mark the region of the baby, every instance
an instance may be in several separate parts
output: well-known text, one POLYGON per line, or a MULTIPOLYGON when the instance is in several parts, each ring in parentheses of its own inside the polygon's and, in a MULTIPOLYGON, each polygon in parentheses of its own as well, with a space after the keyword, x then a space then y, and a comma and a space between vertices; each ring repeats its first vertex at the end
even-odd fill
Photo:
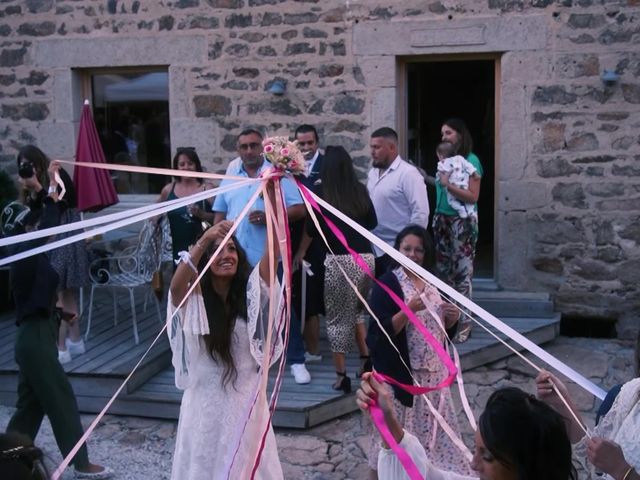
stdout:
MULTIPOLYGON (((436 151, 439 161, 437 165, 437 170, 439 174, 449 174, 449 183, 457 187, 467 190, 469 187, 469 179, 477 170, 472 164, 463 157, 459 155, 454 155, 455 149, 451 143, 447 142, 442 142, 437 146, 436 151)), ((459 214, 460 218, 466 218, 477 215, 474 204, 461 201, 447 190, 446 191, 447 199, 450 206, 459 214)))

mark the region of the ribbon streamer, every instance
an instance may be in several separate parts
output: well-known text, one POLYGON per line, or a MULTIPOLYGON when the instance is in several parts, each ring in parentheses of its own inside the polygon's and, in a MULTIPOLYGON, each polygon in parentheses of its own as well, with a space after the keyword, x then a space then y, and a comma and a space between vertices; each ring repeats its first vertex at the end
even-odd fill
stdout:
POLYGON ((142 173, 178 177, 188 177, 200 179, 216 179, 220 180, 225 179, 242 180, 246 180, 246 177, 242 177, 204 172, 198 172, 186 170, 182 170, 128 165, 108 163, 110 164, 102 163, 80 162, 56 159, 58 162, 72 166, 76 166, 116 171, 121 171, 129 173, 142 173))
POLYGON ((416 273, 456 302, 472 312, 487 323, 503 333, 544 362, 557 370, 577 384, 601 400, 605 398, 606 392, 579 373, 553 356, 512 328, 453 289, 429 272, 401 254, 384 242, 331 205, 326 202, 312 192, 307 190, 308 195, 321 206, 333 214, 394 259, 401 265, 416 273))
MULTIPOLYGON (((100 227, 59 240, 47 243, 45 245, 10 256, 0 260, 0 267, 40 253, 48 251, 113 230, 124 227, 190 204, 242 186, 248 183, 253 183, 255 180, 243 183, 239 182, 214 189, 196 193, 190 196, 181 198, 169 204, 163 203, 158 205, 156 209, 131 217, 129 212, 121 212, 116 215, 121 215, 124 219, 111 223, 106 226, 100 227)), ((72 227, 67 230, 76 230, 78 225, 91 220, 76 222, 66 225, 72 227)), ((28 235, 36 232, 21 235, 21 242, 33 238, 28 235)), ((6 244, 10 244, 19 243, 15 237, 10 237, 5 240, 12 240, 6 244)))
MULTIPOLYGON (((379 319, 373 311, 365 298, 360 293, 340 264, 338 264, 339 269, 362 304, 377 324, 379 328, 397 354, 400 361, 411 377, 414 385, 419 386, 418 382, 413 375, 411 370, 401 355, 399 351, 387 332, 382 325, 379 319)), ((471 459, 471 453, 464 443, 433 406, 426 395, 425 391, 410 392, 415 395, 420 394, 434 415, 435 419, 440 425, 445 433, 450 437, 452 441, 469 460, 471 459)), ((330 253, 334 254, 326 238, 310 203, 303 197, 309 215, 316 228, 330 253)), ((456 378, 461 378, 461 373, 458 369, 456 378)), ((380 373, 377 373, 378 378, 382 378, 380 373)), ((320 214, 323 218, 326 218, 321 211, 320 214)), ((464 396, 464 390, 462 390, 460 395, 464 396)), ((399 384, 400 388, 404 388, 404 385, 399 384)), ((459 361, 456 366, 459 370, 459 361)))
MULTIPOLYGON (((52 480, 58 480, 73 458, 80 448, 86 441, 133 375, 137 370, 150 351, 164 333, 171 321, 183 305, 186 300, 196 287, 207 270, 215 260, 226 243, 231 237, 244 217, 247 215, 250 208, 262 190, 258 188, 249 203, 245 206, 225 237, 220 243, 203 270, 191 286, 183 298, 175 309, 172 317, 167 319, 164 325, 145 352, 105 406, 92 422, 79 440, 62 462, 56 469, 52 476, 52 480)), ((237 186, 239 182, 232 184, 237 186)))
MULTIPOLYGON (((538 357, 592 393, 600 398, 604 398, 604 392, 596 386, 576 372, 545 352, 520 334, 497 319, 490 314, 466 299, 410 260, 405 258, 379 239, 318 197, 312 192, 308 192, 311 199, 324 207, 392 257, 402 265, 414 271, 461 304, 479 317, 505 334, 538 357)), ((157 173, 178 176, 196 176, 200 178, 229 178, 231 177, 200 172, 182 172, 166 169, 154 169, 146 167, 139 167, 85 163, 78 162, 79 166, 132 172, 149 173, 157 173)), ((96 424, 113 402, 165 329, 166 324, 151 345, 107 405, 95 422, 96 424)), ((118 228, 123 225, 112 224, 102 228, 101 233, 118 228)), ((80 446, 96 426, 92 423, 91 431, 87 431, 79 443, 80 446)), ((97 231, 90 231, 86 237, 96 235, 97 231)), ((179 207, 171 205, 166 211, 170 210, 179 207)), ((76 162, 61 161, 62 163, 75 164, 76 162)), ((194 203, 192 198, 184 204, 194 203)), ((57 476, 54 471, 54 480, 58 478, 61 472, 57 476)), ((140 220, 138 219, 125 224, 133 223, 140 220)), ((234 186, 239 187, 237 182, 234 186)), ((319 209, 316 204, 314 208, 319 209)), ((155 214, 144 217, 155 216, 155 214)), ((210 191, 206 191, 212 196, 210 191)))
MULTIPOLYGON (((395 454, 411 480, 424 480, 420 472, 407 452, 400 446, 391 433, 385 421, 383 412, 376 401, 369 406, 369 410, 372 420, 378 429, 382 438, 386 442, 389 447, 395 454)), ((378 378, 375 372, 374 371, 374 376, 378 378)))

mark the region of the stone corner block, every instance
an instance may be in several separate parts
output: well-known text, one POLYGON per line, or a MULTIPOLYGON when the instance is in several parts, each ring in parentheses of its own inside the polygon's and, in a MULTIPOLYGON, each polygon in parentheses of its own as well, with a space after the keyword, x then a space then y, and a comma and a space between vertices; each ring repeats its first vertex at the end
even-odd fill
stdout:
POLYGON ((396 128, 396 95, 397 93, 395 88, 381 88, 371 92, 371 103, 370 124, 374 130, 375 129, 385 126, 396 128))
POLYGON ((358 57, 357 62, 361 70, 364 77, 365 83, 368 87, 395 87, 397 83, 396 70, 396 60, 394 56, 386 55, 368 56, 358 57))

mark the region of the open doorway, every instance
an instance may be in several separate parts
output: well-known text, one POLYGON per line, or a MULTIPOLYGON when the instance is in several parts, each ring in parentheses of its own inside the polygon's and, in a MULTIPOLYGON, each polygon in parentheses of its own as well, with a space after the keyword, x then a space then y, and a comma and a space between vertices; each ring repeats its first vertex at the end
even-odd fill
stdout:
MULTIPOLYGON (((474 278, 493 278, 494 268, 493 248, 494 238, 494 199, 495 119, 496 59, 444 59, 421 57, 415 61, 408 59, 405 64, 407 76, 406 138, 408 144, 407 157, 420 166, 431 176, 435 175, 437 160, 435 149, 440 140, 440 127, 447 118, 456 117, 463 119, 471 132, 474 145, 473 151, 479 157, 484 170, 478 204, 479 222, 479 233, 474 272, 474 278)), ((429 187, 429 199, 433 211, 435 204, 435 190, 429 187)))

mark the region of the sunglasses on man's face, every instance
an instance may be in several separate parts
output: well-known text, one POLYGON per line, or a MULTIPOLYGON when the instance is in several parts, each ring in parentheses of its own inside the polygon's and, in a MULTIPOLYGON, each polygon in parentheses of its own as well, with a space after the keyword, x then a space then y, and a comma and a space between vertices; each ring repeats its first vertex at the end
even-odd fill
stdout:
POLYGON ((262 145, 259 143, 251 142, 253 143, 247 143, 239 144, 238 147, 241 150, 255 150, 262 145))

